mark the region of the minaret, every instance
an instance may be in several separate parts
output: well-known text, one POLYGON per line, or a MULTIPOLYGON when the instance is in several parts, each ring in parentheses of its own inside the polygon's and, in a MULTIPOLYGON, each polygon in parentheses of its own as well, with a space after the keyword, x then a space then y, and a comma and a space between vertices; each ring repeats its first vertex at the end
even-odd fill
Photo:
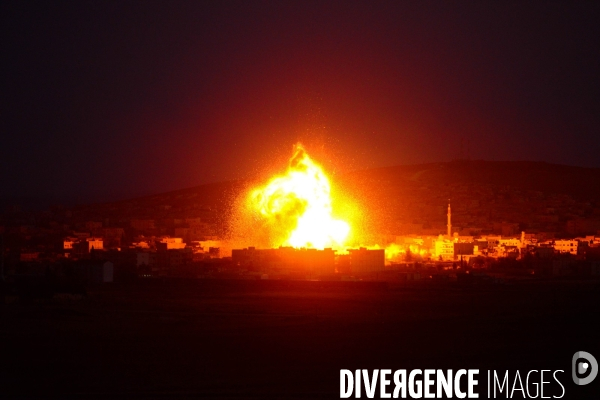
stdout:
POLYGON ((450 201, 448 205, 447 216, 447 235, 450 239, 452 237, 452 233, 451 226, 452 228, 451 221, 451 210, 450 201))

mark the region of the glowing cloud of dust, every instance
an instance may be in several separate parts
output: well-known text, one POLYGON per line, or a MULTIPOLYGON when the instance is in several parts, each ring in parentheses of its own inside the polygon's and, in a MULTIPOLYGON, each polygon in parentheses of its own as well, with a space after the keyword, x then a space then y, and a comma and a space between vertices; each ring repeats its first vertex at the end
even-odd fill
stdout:
POLYGON ((280 233, 282 237, 278 238, 279 245, 297 247, 316 248, 320 249, 329 248, 344 250, 344 245, 351 228, 347 222, 333 218, 332 213, 331 189, 329 181, 322 168, 311 159, 302 146, 298 144, 291 159, 286 174, 273 178, 264 186, 251 191, 248 200, 252 209, 254 210, 280 233))

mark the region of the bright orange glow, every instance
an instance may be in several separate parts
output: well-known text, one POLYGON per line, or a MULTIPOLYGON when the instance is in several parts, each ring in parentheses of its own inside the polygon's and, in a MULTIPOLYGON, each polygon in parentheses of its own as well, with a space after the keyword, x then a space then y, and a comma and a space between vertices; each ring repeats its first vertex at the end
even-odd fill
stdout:
POLYGON ((347 222, 333 218, 330 183, 322 168, 311 159, 302 146, 298 144, 285 174, 274 178, 263 187, 254 190, 250 192, 249 200, 251 207, 280 232, 279 245, 296 247, 319 248, 332 248, 338 250, 343 250, 351 228, 347 222))
POLYGON ((392 243, 385 248, 385 252, 386 260, 392 260, 397 259, 402 255, 406 254, 406 251, 400 246, 394 243, 392 243))
POLYGON ((428 251, 419 247, 419 246, 411 244, 402 244, 390 243, 384 247, 377 245, 369 245, 363 246, 370 250, 383 249, 385 250, 385 258, 387 263, 402 261, 409 261, 408 256, 410 255, 413 259, 421 259, 428 256, 428 251))

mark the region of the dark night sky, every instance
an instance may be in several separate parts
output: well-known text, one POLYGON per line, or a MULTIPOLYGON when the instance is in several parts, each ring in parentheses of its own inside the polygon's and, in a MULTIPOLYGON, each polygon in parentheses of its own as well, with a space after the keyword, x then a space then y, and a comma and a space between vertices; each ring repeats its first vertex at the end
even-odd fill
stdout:
POLYGON ((341 171, 391 165, 453 160, 461 155, 461 141, 470 143, 470 158, 490 160, 533 160, 600 168, 600 6, 595 2, 432 2, 199 2, 103 1, 45 2, 2 1, 2 128, 0 196, 45 196, 74 201, 106 200, 190 187, 204 183, 249 177, 289 155, 294 142, 301 140, 341 171))

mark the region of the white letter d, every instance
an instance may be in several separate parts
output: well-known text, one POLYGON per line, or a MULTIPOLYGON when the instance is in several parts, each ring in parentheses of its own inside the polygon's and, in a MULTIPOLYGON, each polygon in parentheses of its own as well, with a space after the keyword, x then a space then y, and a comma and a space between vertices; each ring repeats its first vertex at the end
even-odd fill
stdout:
POLYGON ((352 395, 353 389, 353 375, 351 371, 344 369, 340 370, 340 398, 348 398, 352 395), (346 377, 348 380, 348 384, 346 387, 346 377), (347 386, 347 391, 346 389, 347 386))

